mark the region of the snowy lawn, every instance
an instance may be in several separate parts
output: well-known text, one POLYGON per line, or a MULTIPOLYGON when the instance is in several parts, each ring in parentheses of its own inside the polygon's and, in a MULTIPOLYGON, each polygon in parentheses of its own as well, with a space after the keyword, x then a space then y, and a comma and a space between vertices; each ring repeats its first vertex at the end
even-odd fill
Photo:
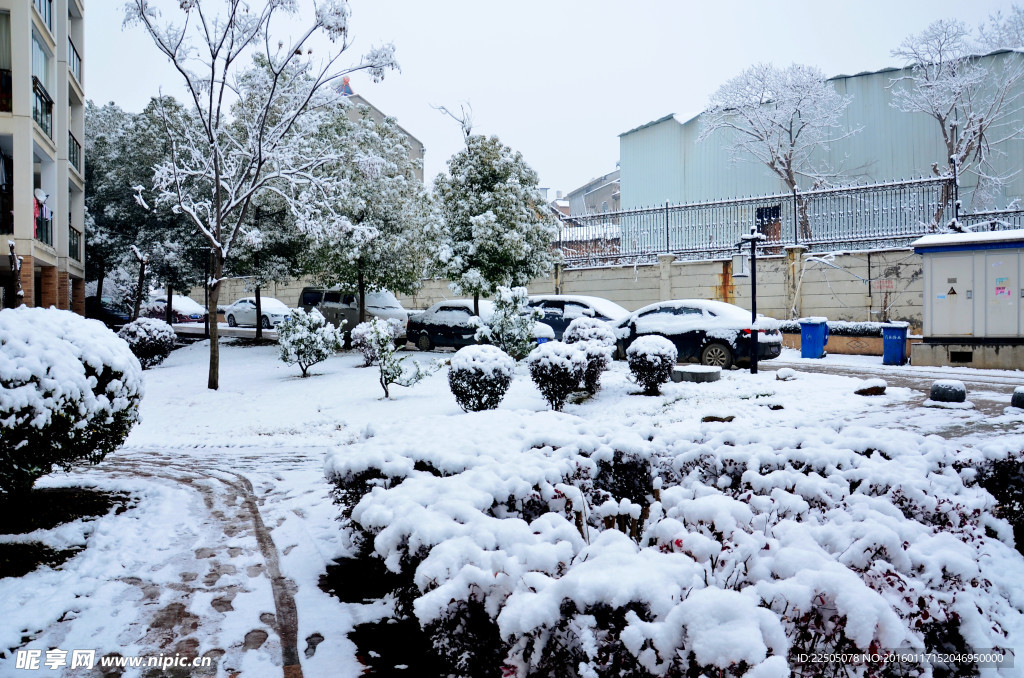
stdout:
MULTIPOLYGON (((689 664, 729 675, 784 676, 800 652, 872 650, 893 647, 1024 649, 1024 564, 1006 523, 991 516, 994 499, 972 484, 968 462, 1024 449, 1023 413, 1009 412, 995 425, 978 411, 919 408, 927 394, 891 385, 883 397, 856 396, 860 378, 801 372, 781 382, 770 372, 726 371, 718 383, 665 383, 660 396, 642 396, 623 362, 614 363, 593 398, 571 397, 562 413, 551 412, 521 363, 498 410, 465 414, 448 389, 447 368, 385 401, 375 367, 363 368, 359 353, 342 354, 312 368, 309 379, 277 360, 277 347, 223 347, 220 391, 205 389, 207 352, 201 343, 176 351, 161 365, 146 372, 142 419, 125 446, 96 467, 42 479, 41 486, 85 485, 131 492, 136 500, 128 511, 32 534, 1 538, 87 547, 60 567, 0 581, 0 676, 48 674, 11 670, 12 649, 97 649, 98 655, 189 654, 215 657, 219 674, 279 675, 282 664, 300 662, 305 676, 357 676, 361 670, 347 635, 355 624, 385 616, 398 603, 434 635, 437 652, 450 659, 471 648, 479 657, 460 660, 464 675, 606 675, 614 668, 635 675, 678 675, 689 664), (339 557, 379 557, 408 584, 386 605, 342 604, 317 587, 326 566, 339 557), (349 503, 336 505, 324 469, 349 503), (994 432, 982 441, 970 431, 983 426, 994 432), (457 622, 471 617, 472 634, 457 622)), ((412 353, 411 361, 451 356, 412 353)))

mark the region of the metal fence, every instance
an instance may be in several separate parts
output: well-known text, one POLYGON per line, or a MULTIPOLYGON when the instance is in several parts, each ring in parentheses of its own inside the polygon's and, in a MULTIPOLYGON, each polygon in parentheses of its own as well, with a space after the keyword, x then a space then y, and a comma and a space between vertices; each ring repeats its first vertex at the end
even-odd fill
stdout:
MULTIPOLYGON (((802 245, 815 252, 843 248, 872 248, 905 246, 918 237, 944 230, 954 216, 955 186, 951 176, 887 183, 862 185, 748 198, 654 207, 562 218, 559 243, 567 267, 656 262, 657 255, 667 253, 689 259, 723 258, 734 253, 741 236, 749 233, 753 225, 762 236, 759 247, 765 254, 780 253, 788 245, 802 245)), ((1024 211, 1003 211, 959 216, 960 226, 981 230, 1024 227, 1024 211)))

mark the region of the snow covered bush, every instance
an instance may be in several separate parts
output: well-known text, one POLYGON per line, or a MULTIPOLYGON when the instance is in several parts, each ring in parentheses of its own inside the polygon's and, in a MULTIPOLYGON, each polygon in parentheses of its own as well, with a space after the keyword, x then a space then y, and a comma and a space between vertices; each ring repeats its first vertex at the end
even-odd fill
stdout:
POLYGON ((587 366, 587 354, 576 346, 560 342, 547 342, 532 350, 527 359, 531 377, 545 399, 553 410, 560 411, 569 395, 577 390, 584 377, 587 366))
POLYGON ((138 406, 143 393, 141 366, 127 344, 99 322, 63 310, 21 307, 0 311, 0 427, 0 493, 21 493, 30 490, 35 480, 57 468, 68 470, 76 463, 98 463, 108 453, 120 446, 138 419, 138 406))
POLYGON ((677 361, 677 350, 672 342, 664 337, 655 335, 646 335, 638 338, 630 345, 626 352, 629 367, 637 381, 644 389, 644 395, 658 395, 660 391, 660 385, 669 381, 671 377, 671 372, 677 361))
MULTIPOLYGON (((362 353, 364 360, 364 366, 368 367, 374 364, 379 358, 378 354, 373 344, 369 339, 371 331, 371 326, 369 322, 364 322, 357 325, 351 332, 351 345, 362 353)), ((402 326, 401 321, 389 317, 386 321, 392 342, 401 334, 402 326)))
POLYGON ((476 337, 478 341, 489 343, 497 347, 517 361, 527 356, 535 345, 534 326, 536 319, 540 314, 538 310, 528 308, 528 290, 524 287, 510 287, 499 286, 494 300, 494 312, 477 326, 476 337))
POLYGON ((592 318, 583 317, 573 320, 566 329, 563 335, 563 342, 570 344, 575 344, 585 352, 587 357, 587 365, 583 380, 583 388, 593 395, 600 387, 599 381, 602 373, 607 370, 613 356, 616 342, 614 334, 605 322, 592 318))
POLYGON ((178 336, 170 325, 159 319, 142 317, 126 325, 118 332, 118 336, 127 342, 132 351, 139 360, 143 369, 157 365, 167 358, 174 348, 178 336))
POLYGON ((376 355, 380 374, 379 382, 384 390, 384 397, 389 399, 389 388, 392 383, 408 387, 413 385, 437 371, 440 367, 433 363, 425 367, 414 360, 409 367, 403 364, 409 356, 397 357, 394 342, 394 336, 390 322, 376 317, 364 324, 368 326, 365 336, 365 340, 369 351, 376 355))
POLYGON ((450 388, 459 405, 464 411, 473 412, 496 408, 510 386, 515 365, 515 361, 495 345, 464 346, 452 358, 448 379, 450 388))
POLYGON ((454 676, 501 674, 521 678, 564 676, 695 677, 977 675, 972 663, 947 674, 931 667, 844 662, 835 674, 800 657, 804 654, 880 652, 884 647, 962 653, 968 648, 1009 648, 1020 641, 1024 620, 1019 574, 1024 562, 1012 548, 1008 525, 992 515, 993 497, 963 480, 973 476, 957 446, 935 436, 850 424, 772 425, 752 416, 744 426, 708 427, 675 411, 627 422, 593 421, 560 413, 488 412, 430 432, 419 422, 357 441, 328 455, 327 476, 347 493, 352 527, 364 534, 369 557, 378 558, 403 581, 402 596, 454 676))
POLYGON ((308 377, 308 368, 323 361, 344 347, 343 320, 337 328, 326 320, 316 308, 307 313, 302 309, 292 309, 290 315, 277 326, 278 340, 280 347, 280 359, 287 364, 296 364, 301 368, 303 378, 308 377))

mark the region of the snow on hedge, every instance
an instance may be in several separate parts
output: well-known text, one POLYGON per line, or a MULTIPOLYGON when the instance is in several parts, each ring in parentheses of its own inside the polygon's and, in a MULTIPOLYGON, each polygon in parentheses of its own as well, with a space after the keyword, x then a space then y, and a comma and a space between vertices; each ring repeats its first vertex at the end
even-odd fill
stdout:
POLYGON ((459 349, 451 358, 450 365, 453 370, 478 370, 488 375, 499 374, 503 376, 511 377, 515 367, 515 361, 507 354, 498 347, 490 345, 471 345, 459 349))
POLYGON ((21 307, 0 311, 0 437, 0 489, 27 489, 35 478, 48 473, 54 465, 69 469, 71 463, 80 459, 96 462, 122 442, 138 418, 137 407, 143 393, 141 365, 126 343, 98 321, 86 319, 72 312, 50 309, 21 307))
MULTIPOLYGON (((708 426, 686 417, 652 416, 629 422, 584 419, 556 412, 480 412, 441 422, 413 422, 329 453, 326 474, 342 491, 353 537, 405 579, 416 618, 445 654, 499 652, 505 676, 547 675, 553 666, 573 666, 581 676, 603 675, 612 663, 636 676, 686 675, 695 666, 708 675, 785 676, 801 652, 855 652, 902 646, 934 650, 939 637, 951 648, 1006 648, 1022 641, 1024 593, 1016 577, 1024 564, 1011 546, 1010 526, 990 514, 995 501, 983 489, 966 485, 957 469, 965 460, 955 446, 935 437, 859 426, 708 426), (500 648, 479 647, 480 633, 466 635, 465 627, 493 626, 500 648), (477 614, 460 628, 449 618, 477 614)), ((851 675, 866 676, 864 665, 849 667, 851 675)))

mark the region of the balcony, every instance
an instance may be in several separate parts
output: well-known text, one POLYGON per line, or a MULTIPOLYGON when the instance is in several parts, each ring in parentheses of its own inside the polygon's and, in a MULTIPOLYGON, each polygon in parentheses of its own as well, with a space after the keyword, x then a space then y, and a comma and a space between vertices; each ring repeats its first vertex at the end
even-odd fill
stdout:
POLYGON ((82 158, 82 146, 69 130, 68 137, 68 158, 71 165, 76 169, 80 175, 83 171, 81 162, 82 158))
POLYGON ((82 83, 82 67, 81 58, 69 36, 68 41, 68 62, 69 68, 80 86, 82 83))
POLYGON ((47 245, 53 246, 52 229, 53 221, 52 216, 48 218, 40 214, 35 219, 35 239, 47 245))
POLYGON ((81 246, 82 242, 82 233, 77 229, 69 225, 68 232, 68 253, 69 257, 76 261, 81 262, 82 260, 82 250, 81 246))
POLYGON ((32 114, 33 118, 46 134, 52 139, 52 116, 53 100, 50 96, 37 77, 33 76, 32 81, 33 87, 32 114))
POLYGON ((52 33, 53 27, 52 16, 53 18, 52 0, 34 0, 34 4, 37 11, 44 23, 52 33))

